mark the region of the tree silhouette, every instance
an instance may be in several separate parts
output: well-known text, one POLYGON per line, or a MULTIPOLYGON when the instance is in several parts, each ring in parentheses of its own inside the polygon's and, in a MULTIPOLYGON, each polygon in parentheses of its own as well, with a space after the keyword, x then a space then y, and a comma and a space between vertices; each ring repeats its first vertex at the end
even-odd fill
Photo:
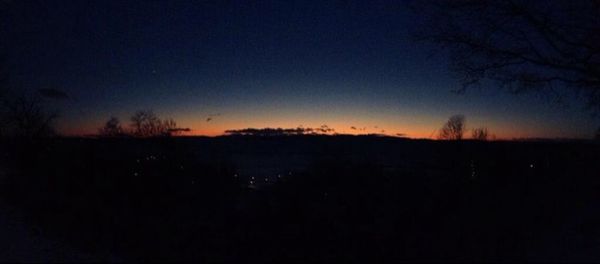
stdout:
POLYGON ((55 134, 52 123, 58 115, 54 113, 49 113, 43 108, 41 99, 36 96, 31 96, 21 95, 14 97, 10 96, 3 101, 6 108, 4 123, 7 133, 13 136, 25 138, 37 138, 51 136, 55 134))
POLYGON ((596 131, 595 138, 596 140, 600 140, 600 126, 596 131))
POLYGON ((414 2, 413 6, 424 20, 424 25, 416 32, 417 39, 433 43, 450 53, 451 69, 458 74, 463 85, 461 92, 485 79, 495 81, 508 90, 516 93, 531 90, 535 90, 559 99, 568 90, 585 97, 592 110, 600 111, 600 25, 600 2, 593 0, 565 1, 532 1, 516 0, 498 1, 484 0, 480 1, 466 0, 423 0, 414 2))
POLYGON ((104 127, 100 128, 98 132, 99 136, 110 137, 114 137, 123 136, 124 132, 121 126, 119 119, 115 117, 112 117, 105 123, 104 127))
POLYGON ((188 132, 191 130, 188 128, 184 128, 178 127, 176 122, 171 118, 168 118, 162 122, 162 127, 161 129, 164 136, 171 136, 179 134, 183 132, 188 132))
POLYGON ((4 136, 5 130, 6 130, 9 123, 9 115, 8 106, 2 87, 0 87, 0 136, 4 136))
POLYGON ((448 140, 462 140, 466 125, 465 117, 462 115, 453 115, 448 120, 440 130, 439 139, 448 140))
POLYGON ((133 131, 132 131, 134 136, 143 137, 150 137, 162 135, 161 126, 161 122, 159 118, 150 110, 140 110, 135 113, 131 118, 131 124, 133 131))
MULTIPOLYGON (((9 123, 9 106, 8 71, 5 63, 4 56, 0 54, 0 136, 3 136, 6 131, 7 127, 9 123)), ((0 11, 2 10, 2 6, 0 4, 0 11)))
POLYGON ((173 119, 169 118, 167 119, 162 121, 161 124, 162 128, 161 126, 162 133, 166 135, 170 135, 172 131, 174 131, 177 127, 176 123, 173 119))
POLYGON ((169 118, 163 121, 150 110, 140 110, 135 113, 131 118, 131 126, 133 130, 132 132, 134 136, 141 137, 171 136, 177 134, 181 132, 190 131, 190 128, 183 128, 177 127, 176 123, 173 119, 169 118))
POLYGON ((44 99, 67 99, 69 95, 57 89, 38 89, 37 94, 28 94, 15 87, 9 81, 9 72, 5 62, 4 51, 0 49, 0 136, 6 136, 31 139, 36 138, 52 136, 56 134, 52 124, 54 120, 58 117, 57 113, 50 111, 44 107, 44 99))
POLYGON ((482 128, 476 128, 472 130, 472 138, 476 140, 486 141, 488 139, 489 135, 488 129, 484 127, 480 127, 482 128))

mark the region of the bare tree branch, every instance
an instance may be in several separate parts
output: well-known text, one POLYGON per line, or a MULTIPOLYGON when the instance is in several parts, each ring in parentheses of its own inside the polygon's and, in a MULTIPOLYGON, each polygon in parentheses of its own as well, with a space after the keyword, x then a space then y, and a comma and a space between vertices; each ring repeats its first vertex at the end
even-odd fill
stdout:
POLYGON ((476 0, 424 0, 413 2, 412 6, 424 20, 423 26, 415 32, 416 39, 434 44, 449 52, 452 70, 457 73, 463 86, 461 92, 485 79, 494 81, 513 92, 521 92, 535 89, 540 92, 555 93, 558 86, 565 92, 572 91, 586 98, 589 106, 600 112, 600 104, 597 93, 600 88, 600 22, 600 9, 597 1, 591 0, 572 1, 476 0))

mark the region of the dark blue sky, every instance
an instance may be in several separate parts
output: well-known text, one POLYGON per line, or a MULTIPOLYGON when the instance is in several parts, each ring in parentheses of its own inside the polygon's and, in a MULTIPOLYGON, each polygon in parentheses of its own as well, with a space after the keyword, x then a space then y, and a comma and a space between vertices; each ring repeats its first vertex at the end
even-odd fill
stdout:
POLYGON ((62 114, 58 124, 65 134, 93 133, 111 114, 120 117, 125 123, 136 109, 152 109, 161 116, 174 118, 183 126, 190 127, 198 134, 216 135, 227 129, 250 127, 285 127, 330 125, 340 132, 354 133, 349 127, 367 127, 367 133, 405 133, 413 137, 428 137, 452 114, 465 113, 469 127, 486 126, 500 138, 525 137, 590 137, 598 122, 582 109, 582 102, 568 99, 566 107, 550 103, 536 94, 509 95, 487 84, 464 95, 453 94, 451 90, 458 88, 458 83, 452 76, 443 57, 433 53, 431 47, 411 41, 410 32, 419 20, 398 1, 44 1, 5 1, 2 36, 13 83, 30 92, 40 88, 57 88, 69 94, 70 99, 49 103, 62 114), (212 122, 205 122, 206 117, 218 114, 212 122))

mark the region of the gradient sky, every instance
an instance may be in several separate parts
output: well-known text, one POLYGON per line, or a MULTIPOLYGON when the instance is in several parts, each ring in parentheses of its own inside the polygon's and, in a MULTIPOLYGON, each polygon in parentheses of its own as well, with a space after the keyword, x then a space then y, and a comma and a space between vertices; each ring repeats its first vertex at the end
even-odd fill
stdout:
POLYGON ((590 137, 599 122, 582 108, 583 102, 569 98, 562 104, 553 104, 538 94, 510 95, 489 84, 460 95, 452 93, 460 85, 447 68, 446 59, 422 44, 411 41, 409 33, 417 20, 400 1, 175 1, 83 1, 4 1, 1 35, 13 84, 29 92, 42 88, 55 88, 67 92, 69 99, 47 103, 61 114, 57 124, 62 133, 70 135, 92 134, 111 116, 117 116, 127 125, 130 114, 139 109, 152 109, 161 117, 173 117, 181 126, 193 128, 194 134, 219 135, 225 130, 252 127, 317 127, 326 124, 342 133, 402 133, 412 137, 430 137, 451 114, 465 114, 468 127, 486 126, 499 138, 530 137, 590 137), (366 128, 366 132, 353 130, 350 126, 366 128), (209 116, 213 116, 212 122, 205 122, 209 116))

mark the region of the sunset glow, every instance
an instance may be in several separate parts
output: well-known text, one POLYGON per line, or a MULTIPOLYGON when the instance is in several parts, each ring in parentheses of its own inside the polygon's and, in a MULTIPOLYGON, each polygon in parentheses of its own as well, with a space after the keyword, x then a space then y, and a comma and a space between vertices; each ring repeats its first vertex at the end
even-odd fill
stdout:
POLYGON ((584 102, 576 96, 562 98, 564 103, 554 104, 534 93, 508 94, 489 82, 461 94, 452 93, 461 86, 448 67, 448 58, 443 56, 429 57, 430 50, 410 40, 410 30, 419 19, 397 3, 387 7, 357 3, 343 7, 327 4, 317 10, 304 3, 220 4, 181 2, 136 5, 110 1, 90 3, 79 2, 72 5, 50 5, 44 12, 44 24, 36 15, 17 11, 28 6, 14 3, 14 31, 8 32, 8 45, 14 48, 9 57, 14 81, 33 94, 40 87, 56 87, 67 95, 68 99, 49 101, 48 105, 58 113, 57 128, 62 135, 92 135, 112 116, 118 117, 125 129, 129 126, 129 118, 135 111, 152 109, 161 118, 173 118, 180 126, 192 129, 191 135, 218 136, 228 129, 276 127, 288 128, 328 126, 343 134, 403 134, 411 138, 436 138, 436 132, 452 114, 466 115, 468 128, 487 127, 499 139, 539 137, 552 138, 589 138, 595 127, 595 119, 583 109, 584 102), (49 40, 33 39, 25 46, 19 44, 25 38, 18 32, 41 32, 51 36, 66 36, 49 40), (96 10, 89 14, 81 10, 96 10))

